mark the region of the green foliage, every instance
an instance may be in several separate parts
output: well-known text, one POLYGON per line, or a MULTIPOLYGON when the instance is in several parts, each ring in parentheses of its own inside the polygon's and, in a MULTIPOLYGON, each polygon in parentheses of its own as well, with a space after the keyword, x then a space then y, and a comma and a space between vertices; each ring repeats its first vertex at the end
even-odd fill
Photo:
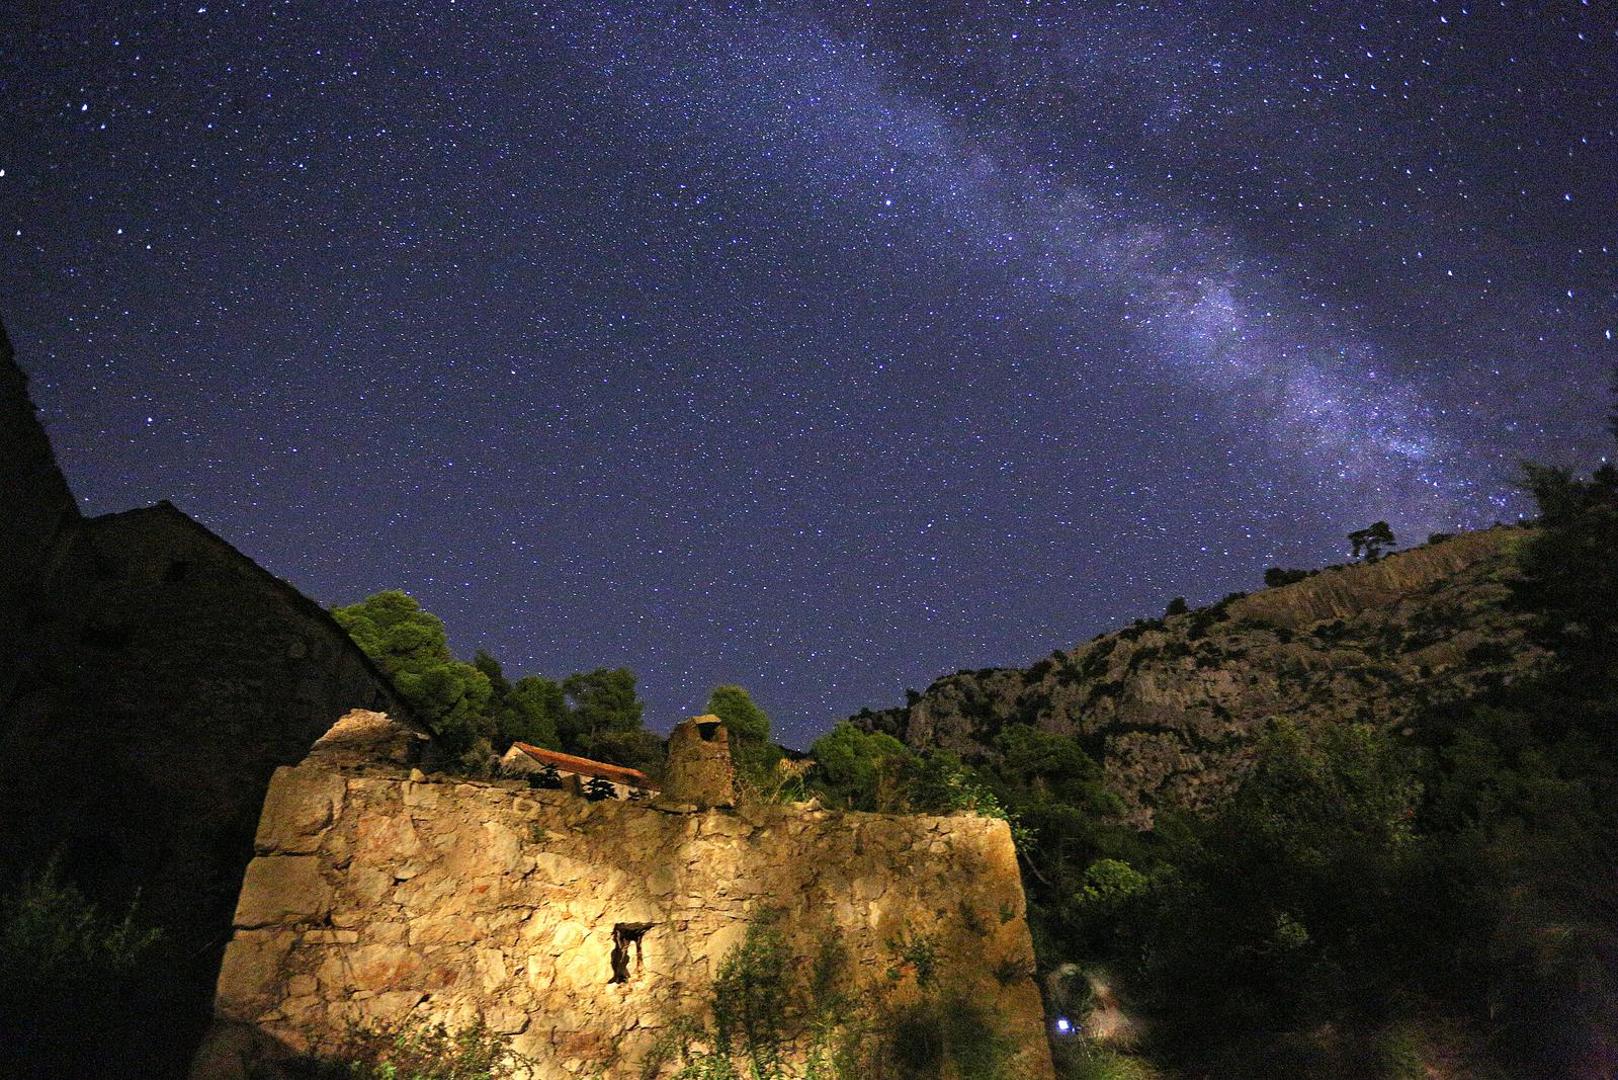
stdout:
POLYGON ((1263 580, 1266 587, 1278 587, 1304 580, 1314 575, 1317 571, 1301 569, 1290 569, 1278 567, 1271 567, 1264 570, 1263 580))
POLYGON ((636 676, 626 668, 602 669, 571 675, 561 683, 533 674, 510 681, 495 657, 480 649, 470 664, 457 660, 450 651, 443 623, 403 592, 389 589, 354 605, 334 609, 333 615, 363 651, 383 669, 416 717, 434 730, 442 747, 469 768, 481 770, 492 756, 519 741, 617 763, 659 775, 663 758, 662 740, 642 727, 643 706, 636 692, 636 676))
POLYGON ((1189 607, 1185 597, 1178 596, 1171 599, 1165 610, 1164 617, 1168 618, 1188 613, 1189 607))
POLYGON ((612 782, 601 777, 593 777, 583 786, 583 796, 590 801, 598 801, 614 799, 618 798, 615 786, 612 782))
POLYGON ((738 778, 756 792, 768 792, 776 787, 776 767, 783 757, 782 749, 770 739, 772 721, 741 686, 727 684, 715 687, 709 697, 705 711, 717 716, 724 722, 729 733, 730 747, 738 778))
POLYGON ((1390 548, 1396 544, 1395 537, 1386 521, 1378 521, 1367 527, 1351 532, 1348 536, 1352 549, 1352 557, 1359 558, 1363 557, 1368 561, 1374 561, 1379 558, 1385 548, 1390 548))
MULTIPOLYGON (((757 912, 747 925, 744 939, 723 958, 713 985, 711 1005, 715 1023, 712 1032, 687 1017, 672 1025, 649 1055, 642 1075, 656 1077, 667 1064, 678 1064, 673 1080, 788 1080, 795 1075, 787 1060, 795 1036, 802 1034, 792 1019, 805 1017, 806 993, 800 981, 801 966, 788 949, 777 910, 767 909, 757 912), (737 1072, 738 1059, 744 1068, 737 1072)), ((835 975, 818 962, 811 989, 827 994, 835 975)), ((812 1024, 825 1009, 808 1008, 808 1020, 812 1024)))
POLYGON ((965 812, 1006 821, 1018 851, 1027 851, 1035 841, 1035 830, 1016 812, 1005 805, 984 777, 963 765, 955 755, 946 751, 935 751, 926 754, 909 756, 899 765, 899 773, 902 795, 896 808, 908 812, 943 814, 965 812))
POLYGON ((960 1080, 1015 1080, 1008 1070, 1013 1046, 1000 1029, 995 1015, 975 998, 957 993, 931 995, 891 1011, 882 1021, 883 1036, 874 1062, 878 1067, 865 1074, 905 1080, 936 1080, 941 1077, 954 1077, 960 1080))
POLYGON ((525 676, 513 683, 507 680, 498 661, 481 648, 474 656, 473 665, 489 679, 491 687, 490 709, 493 722, 492 742, 495 749, 503 752, 514 740, 549 748, 560 748, 558 724, 566 709, 564 694, 559 684, 541 676, 525 676))
POLYGON ((1385 1001, 1383 978, 1416 928, 1411 913, 1392 910, 1390 899, 1401 894, 1414 849, 1412 823, 1418 792, 1408 757, 1385 736, 1366 725, 1335 725, 1310 734, 1282 721, 1262 742, 1255 767, 1232 800, 1209 818, 1194 821, 1170 855, 1177 869, 1162 882, 1155 905, 1141 912, 1147 967, 1163 1008, 1183 1018, 1178 1035, 1200 1048, 1256 1024, 1301 1023, 1349 1012, 1373 1012, 1385 1001))
POLYGON ((495 733, 490 708, 492 689, 489 677, 472 665, 454 659, 449 649, 443 623, 403 592, 388 589, 353 605, 334 609, 333 615, 363 651, 381 667, 418 718, 436 732, 446 750, 457 755, 470 750, 478 738, 488 739, 495 733))
POLYGON ((1150 1063, 1141 1058, 1120 1053, 1078 1038, 1054 1047, 1058 1076, 1063 1080, 1156 1080, 1161 1075, 1150 1063))
POLYGON ((920 995, 906 994, 897 1006, 879 995, 854 996, 846 988, 848 957, 838 938, 827 935, 811 963, 791 952, 777 911, 764 910, 750 920, 745 937, 722 961, 712 992, 712 1029, 687 1016, 670 1023, 642 1066, 646 1080, 671 1073, 675 1080, 867 1080, 872 1077, 913 1080, 1017 1080, 1006 1069, 1014 1049, 993 1013, 942 980, 939 954, 929 938, 902 934, 890 942, 897 981, 913 975, 920 995))
POLYGON ((896 982, 908 976, 914 979, 917 986, 924 990, 932 987, 938 974, 938 956, 935 943, 930 936, 902 931, 887 942, 888 949, 894 954, 896 963, 887 970, 889 979, 896 982))
POLYGON ((813 743, 808 751, 816 763, 811 778, 814 791, 829 805, 860 810, 890 809, 896 801, 898 771, 910 755, 903 744, 891 736, 879 732, 867 734, 845 720, 813 743))
POLYGON ((128 997, 139 981, 141 964, 151 956, 163 935, 141 921, 135 900, 119 915, 107 914, 61 877, 54 859, 37 873, 27 874, 0 898, 0 1063, 10 1075, 36 1075, 31 1069, 59 1066, 62 1075, 78 1075, 86 1030, 116 1035, 129 1006, 128 997))
POLYGON ((665 758, 664 740, 655 734, 638 727, 633 729, 598 733, 592 741, 589 752, 586 756, 640 770, 655 778, 661 775, 665 758))
POLYGON ((416 1020, 389 1029, 351 1029, 340 1065, 324 1070, 334 1080, 341 1076, 354 1080, 499 1080, 520 1075, 531 1063, 511 1049, 499 1036, 487 1030, 481 1022, 452 1031, 443 1024, 416 1020))
POLYGON ((1579 480, 1565 470, 1526 465, 1526 483, 1541 508, 1541 523, 1520 550, 1521 579, 1515 585, 1517 604, 1534 616, 1533 638, 1554 653, 1559 667, 1560 684, 1588 702, 1605 698, 1602 714, 1611 715, 1618 700, 1618 565, 1618 469, 1609 464, 1597 469, 1589 480, 1579 480))
POLYGON ((54 860, 36 874, 25 876, 17 889, 0 898, 0 973, 10 986, 63 987, 129 976, 161 936, 159 931, 144 926, 137 920, 137 902, 133 900, 121 918, 106 915, 74 886, 61 880, 54 860))
POLYGON ((734 1047, 746 1062, 752 1077, 768 1080, 784 1075, 787 1040, 786 1017, 798 1007, 799 991, 794 978, 796 967, 785 943, 776 912, 767 910, 756 915, 748 924, 744 940, 727 955, 721 964, 714 982, 713 1001, 718 1046, 727 1049, 734 1047))
POLYGON ((564 749, 571 753, 593 757, 634 746, 634 742, 612 738, 641 731, 643 706, 636 689, 636 676, 627 668, 606 669, 600 668, 588 672, 576 673, 563 680, 561 687, 573 707, 559 719, 558 727, 564 749))
POLYGON ((1151 880, 1123 860, 1104 858, 1093 863, 1086 869, 1076 900, 1091 912, 1091 917, 1103 917, 1116 911, 1124 905, 1145 895, 1151 880))

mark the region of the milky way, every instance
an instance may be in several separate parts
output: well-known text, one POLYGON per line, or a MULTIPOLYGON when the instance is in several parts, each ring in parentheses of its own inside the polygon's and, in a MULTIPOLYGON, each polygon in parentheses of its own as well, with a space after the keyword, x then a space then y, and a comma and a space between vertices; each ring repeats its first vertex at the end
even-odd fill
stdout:
POLYGON ((0 306, 76 492, 91 513, 169 498, 325 604, 402 586, 446 619, 458 650, 488 647, 516 673, 626 664, 640 673, 652 723, 665 728, 723 680, 747 684, 799 744, 857 706, 886 704, 947 670, 1028 661, 1186 594, 1195 603, 1256 585, 1265 567, 1339 561, 1347 531, 1385 517, 1406 542, 1523 513, 1511 479, 1522 458, 1588 463, 1604 452, 1605 373, 1618 356, 1618 16, 1598 4, 1016 4, 994 5, 471 5, 171 5, 3 14, 0 306))

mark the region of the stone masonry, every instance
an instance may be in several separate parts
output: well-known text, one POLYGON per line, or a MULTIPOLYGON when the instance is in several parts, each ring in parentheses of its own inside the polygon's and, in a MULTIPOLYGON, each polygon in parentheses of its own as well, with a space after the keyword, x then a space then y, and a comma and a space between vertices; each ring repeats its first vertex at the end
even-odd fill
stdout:
MULTIPOLYGON (((313 754, 299 766, 279 768, 270 786, 217 989, 214 1026, 196 1061, 192 1080, 228 1080, 277 1074, 280 1064, 336 1047, 351 1023, 381 1027, 414 1018, 462 1026, 480 1017, 535 1064, 533 1078, 639 1078, 645 1055, 671 1020, 705 1014, 716 969, 758 911, 777 909, 793 950, 807 965, 828 937, 845 947, 851 987, 902 993, 906 979, 895 942, 926 937, 935 945, 944 976, 993 1009, 1021 1051, 1015 1075, 1037 1080, 1053 1075, 1014 849, 1006 823, 972 816, 906 817, 828 811, 811 805, 722 808, 717 790, 687 802, 589 801, 567 792, 531 789, 522 781, 471 781, 424 774, 401 763, 313 754)), ((722 729, 672 743, 671 777, 680 775, 682 746, 710 747, 722 729)), ((357 713, 344 722, 373 730, 386 722, 379 714, 357 713)))
POLYGON ((706 715, 688 719, 675 727, 669 738, 669 755, 662 797, 666 805, 688 804, 699 809, 732 807, 735 802, 734 779, 727 731, 716 715, 706 715))

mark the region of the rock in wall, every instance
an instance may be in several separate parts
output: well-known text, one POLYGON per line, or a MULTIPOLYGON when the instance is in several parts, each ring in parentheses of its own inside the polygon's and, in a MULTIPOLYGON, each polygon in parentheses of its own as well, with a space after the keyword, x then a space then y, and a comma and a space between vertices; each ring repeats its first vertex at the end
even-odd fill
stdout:
POLYGON ((218 986, 215 1027, 197 1060, 193 1080, 236 1080, 294 1054, 316 1055, 339 1045, 350 1024, 384 1026, 412 1016, 461 1026, 480 1016, 537 1064, 536 1077, 638 1078, 647 1051, 676 1017, 704 1015, 718 965, 745 934, 749 918, 770 907, 806 968, 827 938, 847 949, 846 977, 852 987, 891 988, 896 939, 931 939, 948 977, 996 1011, 1021 1052, 1015 1075, 1037 1080, 1052 1073, 1014 848, 1005 822, 968 816, 906 817, 830 812, 809 806, 692 810, 640 802, 598 801, 509 781, 465 782, 384 766, 355 767, 314 760, 278 770, 270 787, 218 986), (615 929, 638 932, 640 947, 614 966, 615 929))

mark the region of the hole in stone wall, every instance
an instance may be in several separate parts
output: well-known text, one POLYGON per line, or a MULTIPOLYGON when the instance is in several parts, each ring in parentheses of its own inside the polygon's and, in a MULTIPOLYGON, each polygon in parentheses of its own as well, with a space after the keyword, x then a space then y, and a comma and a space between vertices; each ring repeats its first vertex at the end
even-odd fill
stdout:
POLYGON ((716 735, 719 725, 717 722, 699 723, 697 726, 700 737, 705 741, 713 741, 716 735))
POLYGON ((611 958, 612 976, 608 984, 626 983, 629 979, 632 971, 638 973, 643 967, 642 943, 645 933, 656 924, 650 923, 619 923, 614 926, 611 958), (631 950, 633 954, 633 965, 631 965, 631 950))

